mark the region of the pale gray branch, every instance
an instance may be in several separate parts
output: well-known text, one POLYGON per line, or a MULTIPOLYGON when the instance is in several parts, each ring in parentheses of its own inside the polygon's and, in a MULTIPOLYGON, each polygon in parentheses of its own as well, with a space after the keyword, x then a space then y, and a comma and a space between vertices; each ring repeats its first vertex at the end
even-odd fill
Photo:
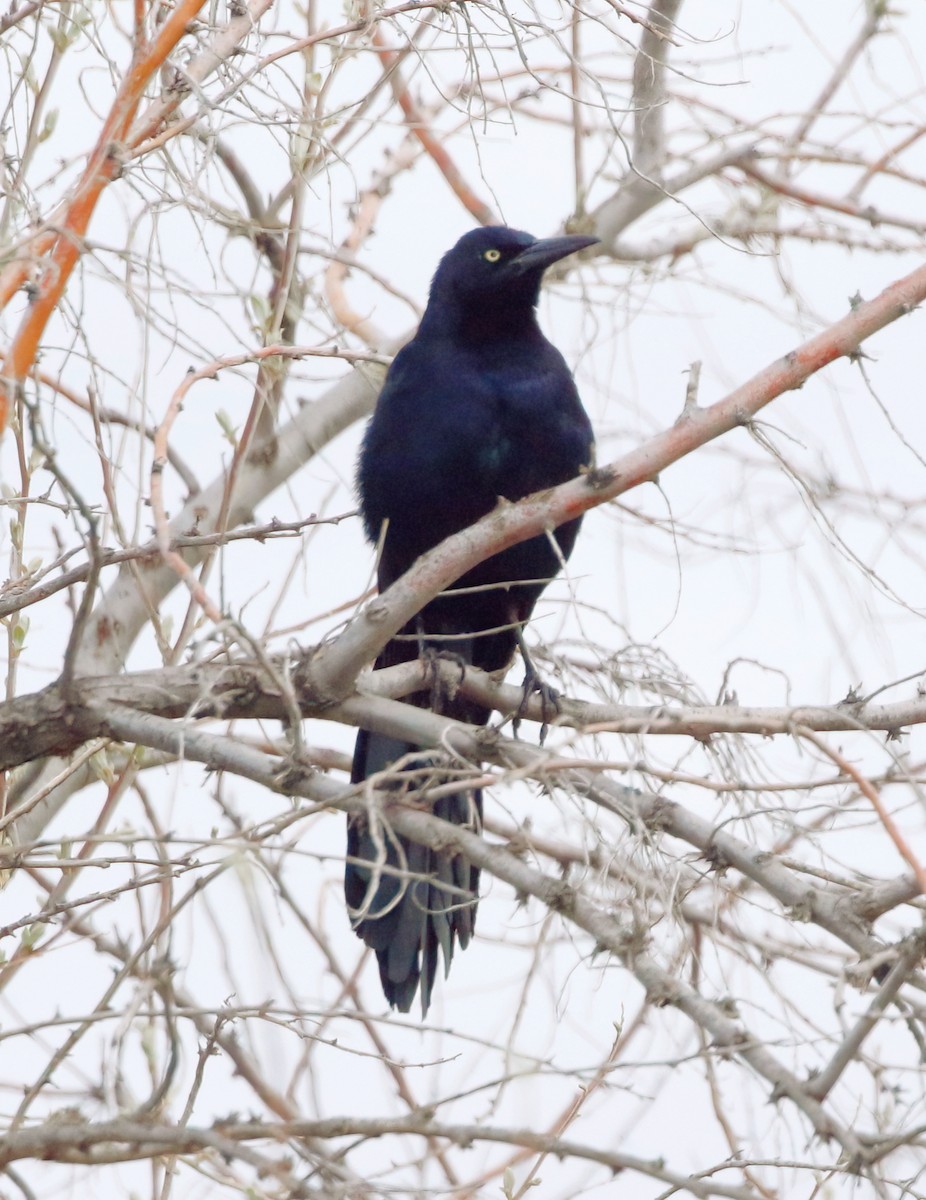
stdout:
MULTIPOLYGON (((742 1059, 771 1085, 775 1098, 789 1097, 804 1114, 820 1137, 836 1139, 853 1162, 863 1163, 866 1151, 854 1132, 843 1126, 812 1097, 810 1089, 770 1053, 740 1022, 728 1016, 720 1002, 710 1001, 659 965, 642 947, 639 932, 620 923, 569 883, 547 876, 484 838, 420 811, 393 805, 387 812, 395 832, 439 849, 456 850, 521 893, 532 895, 594 937, 597 946, 617 955, 659 1002, 674 1005, 707 1033, 713 1043, 731 1055, 742 1059)), ((214 769, 228 768, 272 790, 349 810, 365 811, 367 802, 328 778, 292 765, 281 770, 279 760, 213 735, 183 729, 169 721, 113 708, 100 716, 114 736, 177 752, 214 769)), ((841 921, 832 920, 833 905, 812 886, 779 878, 788 873, 758 851, 658 796, 647 797, 595 777, 586 778, 585 793, 602 800, 606 785, 608 805, 626 817, 636 809, 641 819, 715 853, 752 876, 760 876, 768 890, 804 907, 806 916, 853 943, 873 949, 875 940, 859 937, 849 913, 841 921)), ((505 756, 545 760, 544 752, 508 744, 505 756)), ((571 778, 581 785, 584 772, 570 772, 571 778)), ((441 723, 433 713, 422 716, 441 723)), ((465 742, 465 727, 458 727, 465 742)))
POLYGON ((652 1178, 698 1197, 722 1196, 731 1200, 757 1200, 757 1193, 749 1187, 727 1184, 711 1177, 686 1175, 668 1168, 662 1159, 644 1159, 615 1150, 606 1150, 528 1129, 438 1122, 426 1110, 402 1118, 360 1118, 352 1116, 280 1122, 250 1122, 218 1121, 210 1129, 123 1120, 95 1123, 79 1121, 48 1124, 13 1134, 0 1151, 0 1165, 31 1157, 86 1165, 190 1154, 210 1148, 231 1159, 242 1154, 241 1144, 252 1141, 276 1143, 297 1139, 335 1140, 348 1137, 367 1139, 394 1134, 410 1134, 432 1139, 442 1139, 465 1149, 480 1141, 529 1148, 563 1158, 575 1158, 607 1167, 612 1173, 631 1171, 652 1178))
POLYGON ((643 27, 639 48, 634 61, 632 88, 632 101, 635 115, 633 147, 633 166, 642 176, 660 171, 666 160, 667 154, 665 138, 664 106, 666 101, 665 73, 670 44, 665 34, 671 33, 683 0, 653 0, 648 13, 648 24, 643 27))
MULTIPOLYGON (((68 753, 102 733, 97 714, 114 705, 168 718, 271 719, 286 720, 289 714, 273 678, 255 662, 236 660, 168 667, 141 672, 82 678, 76 694, 63 691, 58 685, 0 704, 0 771, 50 755, 68 753)), ((926 697, 917 697, 879 706, 862 700, 826 705, 755 707, 736 705, 702 706, 639 706, 583 702, 561 697, 556 725, 585 732, 671 736, 682 735, 704 740, 715 734, 751 734, 763 737, 793 735, 797 727, 821 731, 881 731, 892 733, 926 722, 926 697)), ((524 697, 521 687, 500 682, 475 668, 467 668, 462 681, 458 667, 449 661, 432 665, 414 661, 363 676, 360 696, 335 707, 312 688, 312 650, 300 660, 272 659, 273 671, 290 671, 301 714, 363 724, 383 719, 379 703, 431 687, 437 671, 449 687, 460 687, 464 693, 507 718, 517 714, 542 724, 547 716, 540 696, 524 697)), ((387 719, 398 724, 397 737, 427 740, 427 711, 406 705, 392 705, 387 719)))

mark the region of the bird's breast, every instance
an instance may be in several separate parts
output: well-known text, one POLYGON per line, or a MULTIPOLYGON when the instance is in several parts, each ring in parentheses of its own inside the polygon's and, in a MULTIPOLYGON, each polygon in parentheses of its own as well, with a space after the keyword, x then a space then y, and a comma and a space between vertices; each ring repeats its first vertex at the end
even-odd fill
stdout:
POLYGON ((451 344, 430 344, 425 354, 410 345, 395 364, 366 437, 361 466, 363 509, 368 532, 374 541, 387 518, 396 537, 423 548, 491 511, 500 496, 513 500, 572 478, 590 459, 591 431, 568 368, 558 352, 546 341, 526 346, 481 347, 464 350, 451 344))

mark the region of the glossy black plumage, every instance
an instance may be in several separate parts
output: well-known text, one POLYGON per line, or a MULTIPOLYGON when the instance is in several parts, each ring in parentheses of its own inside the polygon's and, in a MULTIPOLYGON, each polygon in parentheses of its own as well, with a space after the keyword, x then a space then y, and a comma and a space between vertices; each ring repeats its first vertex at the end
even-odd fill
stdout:
MULTIPOLYGON (((394 359, 364 438, 358 468, 358 487, 366 532, 373 544, 382 543, 377 582, 383 591, 429 549, 492 510, 501 496, 513 500, 572 478, 593 459, 592 431, 565 360, 539 330, 535 311, 542 275, 548 265, 595 242, 591 237, 540 239, 506 227, 487 227, 468 232, 441 260, 417 336, 394 359)), ((464 861, 395 838, 386 827, 379 831, 380 848, 363 818, 353 818, 348 827, 348 859, 374 861, 385 852, 385 863, 424 878, 415 882, 382 873, 375 895, 369 898, 371 871, 349 860, 345 878, 346 899, 354 917, 367 905, 355 931, 376 951, 385 995, 391 1004, 408 1012, 420 981, 422 1009, 427 1012, 440 949, 447 971, 456 941, 465 949, 473 932, 479 871, 464 861)), ((420 641, 491 672, 509 667, 517 642, 516 629, 527 620, 546 582, 556 575, 573 548, 579 524, 576 520, 557 529, 558 553, 545 535, 514 546, 468 572, 451 589, 486 589, 436 597, 379 657, 377 667, 391 665, 417 657, 420 641)), ((361 729, 357 737, 352 778, 359 783, 417 748, 361 729)), ((439 799, 432 811, 447 820, 480 828, 482 794, 471 792, 439 799)), ((490 713, 460 695, 437 700, 442 713, 473 724, 485 724, 490 713)), ((429 707, 433 697, 421 693, 410 702, 429 707)))

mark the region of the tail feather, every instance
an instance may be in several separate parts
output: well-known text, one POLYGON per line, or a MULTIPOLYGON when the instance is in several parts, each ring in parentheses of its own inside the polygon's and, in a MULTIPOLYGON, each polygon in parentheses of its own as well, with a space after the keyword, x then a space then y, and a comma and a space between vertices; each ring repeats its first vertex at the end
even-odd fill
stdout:
MULTIPOLYGON (((408 1013, 419 985, 423 1016, 429 1008, 439 957, 448 973, 456 942, 465 950, 473 934, 480 872, 459 855, 422 846, 383 829, 382 847, 378 847, 363 815, 355 815, 348 823, 348 860, 345 871, 345 896, 353 917, 355 931, 376 953, 383 990, 390 1005, 408 1013), (367 895, 378 871, 379 875, 372 898, 367 895)), ((420 748, 387 736, 359 730, 351 779, 357 783, 420 748)), ((433 814, 453 824, 481 829, 483 796, 479 790, 438 798, 433 807, 433 814)))

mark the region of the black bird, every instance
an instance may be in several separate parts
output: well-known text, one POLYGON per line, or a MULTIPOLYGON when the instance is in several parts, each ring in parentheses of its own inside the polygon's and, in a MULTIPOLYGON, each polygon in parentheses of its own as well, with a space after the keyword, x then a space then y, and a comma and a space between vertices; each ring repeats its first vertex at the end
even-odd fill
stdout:
MULTIPOLYGON (((419 331, 393 361, 362 444, 357 479, 365 530, 372 543, 380 545, 378 584, 384 591, 425 552, 494 509, 500 496, 512 501, 571 479, 592 462, 594 436, 563 355, 541 333, 535 313, 543 273, 551 264, 597 242, 596 237, 570 236, 541 239, 508 227, 485 227, 466 233, 439 263, 419 331)), ((479 871, 463 859, 408 842, 383 827, 374 839, 364 816, 349 820, 345 893, 358 935, 376 951, 383 989, 390 1004, 409 1012, 420 979, 422 1011, 427 1014, 440 950, 447 974, 456 940, 466 948, 474 928, 479 871), (368 895, 376 870, 359 864, 378 861, 405 875, 381 873, 373 896, 368 895)), ((540 593, 571 552, 581 523, 576 519, 554 532, 559 551, 542 535, 505 550, 464 574, 449 591, 432 600, 378 656, 377 668, 415 659, 420 653, 447 652, 488 672, 507 669, 540 593)), ((420 748, 387 736, 359 730, 351 779, 357 784, 420 748)), ((449 822, 481 828, 482 793, 472 790, 438 798, 432 811, 449 822)), ((466 698, 421 694, 410 701, 472 724, 486 725, 490 712, 466 698)), ((434 760, 421 751, 417 766, 434 760)))

